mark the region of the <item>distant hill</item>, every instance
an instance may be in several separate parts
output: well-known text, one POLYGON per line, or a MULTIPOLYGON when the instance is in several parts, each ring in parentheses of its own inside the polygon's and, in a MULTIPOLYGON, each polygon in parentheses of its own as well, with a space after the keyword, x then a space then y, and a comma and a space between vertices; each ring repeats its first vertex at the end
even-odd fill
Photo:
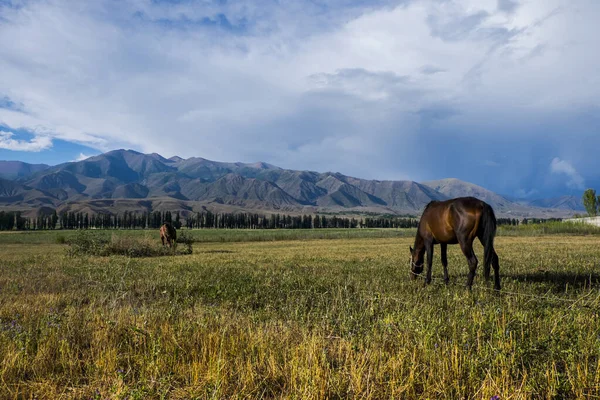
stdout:
POLYGON ((539 199, 527 202, 527 204, 531 206, 545 208, 550 208, 566 210, 577 211, 585 211, 585 206, 584 208, 582 197, 570 196, 562 196, 558 197, 544 199, 539 199))
POLYGON ((0 162, 0 177, 9 177, 0 180, 0 208, 34 212, 42 207, 54 207, 60 211, 115 212, 142 210, 180 210, 187 213, 205 210, 233 212, 237 211, 303 213, 330 212, 418 215, 429 201, 464 196, 475 196, 491 204, 499 216, 538 217, 570 216, 574 202, 553 202, 530 205, 515 202, 479 186, 456 179, 445 179, 420 183, 412 181, 383 181, 354 178, 339 173, 287 170, 265 163, 235 163, 217 162, 195 157, 185 159, 176 156, 167 159, 158 154, 144 154, 130 150, 116 150, 76 162, 70 162, 51 167, 17 162, 0 162))
POLYGON ((477 185, 459 180, 455 178, 448 178, 439 180, 423 182, 423 184, 445 195, 450 198, 469 196, 475 197, 485 201, 493 207, 497 211, 507 211, 514 210, 517 206, 517 205, 504 197, 477 185))
POLYGON ((29 176, 37 172, 47 169, 50 166, 43 164, 30 164, 19 161, 0 161, 0 178, 5 179, 12 180, 20 178, 24 178, 29 176))

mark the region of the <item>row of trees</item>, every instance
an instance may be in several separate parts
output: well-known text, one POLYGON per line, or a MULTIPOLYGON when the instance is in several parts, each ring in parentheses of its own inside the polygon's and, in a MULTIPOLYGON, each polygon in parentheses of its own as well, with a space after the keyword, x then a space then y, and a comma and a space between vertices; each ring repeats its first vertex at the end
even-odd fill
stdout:
POLYGON ((300 229, 323 228, 356 228, 359 224, 359 220, 345 218, 307 215, 295 216, 280 214, 274 214, 267 216, 256 214, 241 213, 235 214, 217 214, 208 212, 198 213, 187 218, 186 227, 190 228, 244 229, 300 229))
POLYGON ((21 230, 26 229, 27 219, 22 217, 20 212, 8 212, 0 211, 0 230, 15 230, 13 229, 21 230))
POLYGON ((149 229, 158 229, 163 223, 167 222, 172 223, 177 229, 182 226, 180 214, 178 211, 174 215, 170 211, 162 212, 141 212, 143 213, 125 211, 123 214, 92 214, 91 216, 87 213, 75 213, 73 212, 61 214, 59 228, 62 229, 149 229))
MULTIPOLYGON (((184 226, 190 229, 309 229, 318 228, 417 228, 419 219, 408 217, 369 217, 360 219, 335 216, 317 215, 299 215, 295 216, 282 214, 265 215, 244 213, 214 213, 207 211, 188 215, 184 221, 179 212, 132 212, 126 211, 121 214, 94 214, 69 212, 58 215, 55 211, 48 215, 31 218, 22 217, 21 212, 1 212, 0 213, 0 230, 41 230, 64 229, 158 229, 164 222, 170 222, 178 229, 184 226)), ((498 225, 516 225, 532 223, 540 223, 560 219, 541 219, 533 218, 521 220, 506 218, 497 218, 498 225)))
POLYGON ((0 214, 0 230, 41 230, 64 229, 129 229, 158 228, 165 222, 170 222, 178 228, 182 226, 181 219, 178 211, 174 215, 169 211, 165 212, 141 213, 127 211, 122 214, 98 214, 78 213, 70 212, 59 215, 54 210, 51 214, 31 218, 23 217, 21 212, 6 212, 2 211, 0 214))
POLYGON ((244 213, 213 213, 209 211, 192 214, 183 220, 179 212, 131 212, 127 211, 121 214, 94 214, 69 212, 58 215, 55 211, 48 215, 31 218, 22 217, 20 212, 0 212, 0 230, 40 230, 63 229, 158 229, 164 222, 170 222, 178 229, 184 226, 190 229, 302 229, 325 228, 406 228, 418 226, 418 220, 414 218, 372 217, 360 219, 334 216, 316 215, 302 215, 296 216, 281 214, 264 215, 244 213))

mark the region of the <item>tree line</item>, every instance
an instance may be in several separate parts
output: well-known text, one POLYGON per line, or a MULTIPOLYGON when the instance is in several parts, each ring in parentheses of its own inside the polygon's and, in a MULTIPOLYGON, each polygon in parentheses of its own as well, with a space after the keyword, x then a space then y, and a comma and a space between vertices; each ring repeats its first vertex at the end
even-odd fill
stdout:
MULTIPOLYGON (((29 218, 22 216, 21 212, 9 212, 1 211, 0 216, 0 230, 102 229, 157 229, 165 222, 171 223, 178 229, 184 226, 189 229, 308 229, 331 228, 414 228, 418 227, 419 218, 386 216, 359 218, 352 218, 336 216, 316 215, 296 215, 276 214, 266 215, 247 213, 214 213, 207 211, 190 214, 184 220, 179 211, 175 212, 168 211, 142 212, 128 211, 112 214, 105 213, 97 214, 66 212, 59 215, 54 211, 48 215, 29 218)), ((554 218, 549 219, 527 218, 520 220, 513 218, 497 218, 498 225, 519 225, 561 220, 554 218)))
POLYGON ((352 218, 335 216, 315 215, 295 215, 277 214, 265 215, 246 213, 214 213, 207 211, 190 214, 184 220, 179 212, 141 212, 129 211, 111 214, 106 213, 96 214, 77 212, 65 212, 58 215, 55 210, 51 214, 31 218, 23 217, 21 212, 4 212, 0 213, 0 230, 100 229, 157 229, 165 222, 171 223, 178 229, 184 226, 190 229, 303 229, 336 228, 413 228, 418 226, 418 219, 409 217, 382 217, 352 218))

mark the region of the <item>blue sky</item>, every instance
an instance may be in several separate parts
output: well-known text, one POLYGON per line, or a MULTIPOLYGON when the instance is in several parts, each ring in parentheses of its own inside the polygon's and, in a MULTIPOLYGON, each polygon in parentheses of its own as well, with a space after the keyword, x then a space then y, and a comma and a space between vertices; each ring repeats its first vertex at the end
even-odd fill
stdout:
POLYGON ((586 187, 600 188, 600 175, 595 157, 600 145, 600 59, 596 37, 600 35, 600 2, 593 0, 426 0, 325 1, 191 0, 168 1, 140 0, 77 2, 50 0, 0 0, 0 158, 55 164, 122 147, 183 157, 198 156, 221 161, 265 161, 285 168, 336 171, 361 178, 426 180, 455 177, 510 195, 530 198, 581 193, 586 187))

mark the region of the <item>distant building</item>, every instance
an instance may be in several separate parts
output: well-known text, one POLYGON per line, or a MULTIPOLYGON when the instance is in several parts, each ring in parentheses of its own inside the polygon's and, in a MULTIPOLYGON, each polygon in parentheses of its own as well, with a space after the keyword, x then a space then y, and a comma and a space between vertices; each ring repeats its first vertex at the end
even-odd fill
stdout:
POLYGON ((564 219, 563 222, 568 222, 585 223, 597 226, 600 226, 600 217, 588 217, 586 218, 580 218, 564 219))

